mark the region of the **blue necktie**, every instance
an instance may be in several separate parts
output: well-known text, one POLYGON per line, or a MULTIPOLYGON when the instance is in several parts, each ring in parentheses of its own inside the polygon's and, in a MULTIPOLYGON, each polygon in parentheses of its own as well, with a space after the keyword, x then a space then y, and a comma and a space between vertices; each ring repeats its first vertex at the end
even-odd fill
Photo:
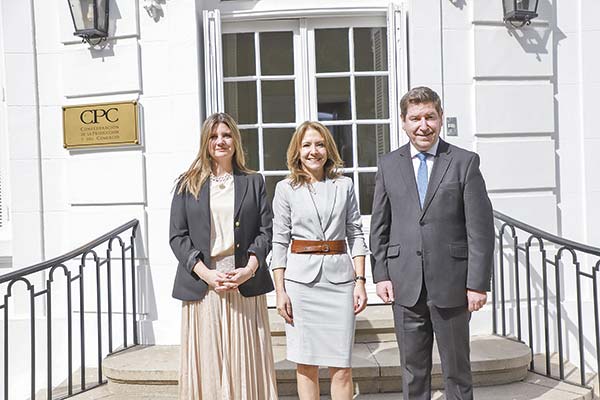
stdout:
POLYGON ((421 207, 423 207, 424 202, 427 190, 428 182, 428 175, 426 159, 427 159, 427 153, 421 153, 416 154, 420 161, 420 163, 417 174, 417 183, 419 196, 421 207))

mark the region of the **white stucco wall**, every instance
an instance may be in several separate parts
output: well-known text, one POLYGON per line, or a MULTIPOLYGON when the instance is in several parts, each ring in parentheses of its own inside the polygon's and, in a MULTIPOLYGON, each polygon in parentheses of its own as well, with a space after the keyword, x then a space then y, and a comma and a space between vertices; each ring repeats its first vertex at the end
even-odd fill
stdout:
MULTIPOLYGON (((10 172, 11 237, 14 268, 20 268, 62 254, 130 219, 140 219, 140 287, 144 297, 142 337, 146 342, 168 344, 179 342, 180 302, 170 297, 176 262, 168 245, 169 206, 174 179, 187 168, 196 153, 204 106, 201 10, 219 8, 226 14, 236 10, 271 11, 275 14, 298 9, 298 2, 269 1, 168 0, 161 5, 163 14, 156 21, 146 14, 143 1, 111 0, 111 39, 103 50, 93 49, 72 36, 72 25, 65 0, 1 1, 6 119, 8 150, 3 150, 10 172), (62 146, 61 106, 137 99, 140 105, 142 145, 129 148, 67 151, 62 146)), ((429 85, 442 95, 446 116, 457 117, 459 135, 446 140, 481 154, 481 166, 496 209, 550 232, 593 245, 600 243, 600 182, 596 176, 600 163, 593 150, 600 145, 600 134, 595 126, 600 78, 596 72, 600 54, 594 50, 600 38, 599 4, 594 0, 540 0, 540 15, 531 26, 513 30, 502 24, 501 1, 407 0, 409 55, 408 77, 411 86, 429 85)), ((302 8, 364 7, 364 1, 302 1, 302 8)), ((474 316, 474 332, 490 331, 489 309, 474 316)), ((369 7, 387 9, 387 0, 370 1, 369 7)))

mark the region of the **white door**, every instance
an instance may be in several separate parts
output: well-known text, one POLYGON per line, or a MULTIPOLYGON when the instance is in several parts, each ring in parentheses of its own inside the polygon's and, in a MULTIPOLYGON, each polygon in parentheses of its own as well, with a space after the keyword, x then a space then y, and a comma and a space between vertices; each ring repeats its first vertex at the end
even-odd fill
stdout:
MULTIPOLYGON (((344 174, 353 179, 367 238, 378 157, 398 147, 400 140, 398 133, 399 119, 398 94, 405 91, 404 54, 401 13, 391 5, 389 10, 382 10, 381 15, 336 18, 330 17, 263 20, 219 23, 219 11, 205 12, 205 63, 207 94, 207 113, 221 110, 229 113, 238 121, 249 167, 265 175, 268 196, 271 200, 276 183, 287 175, 286 160, 286 149, 296 126, 306 120, 318 120, 328 127, 332 133, 344 162, 344 174)), ((371 280, 370 265, 367 265, 369 303, 378 303, 371 280)))

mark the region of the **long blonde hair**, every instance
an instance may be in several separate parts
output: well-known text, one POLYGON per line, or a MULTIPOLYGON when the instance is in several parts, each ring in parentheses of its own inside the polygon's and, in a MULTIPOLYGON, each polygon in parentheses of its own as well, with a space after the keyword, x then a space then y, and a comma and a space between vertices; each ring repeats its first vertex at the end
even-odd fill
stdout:
POLYGON ((211 135, 220 123, 225 124, 231 131, 233 141, 234 153, 232 161, 234 169, 245 173, 252 173, 252 171, 246 167, 244 152, 241 141, 241 134, 235 121, 231 116, 226 113, 214 113, 207 118, 202 125, 200 147, 197 155, 186 172, 179 176, 177 183, 178 189, 177 193, 180 194, 186 191, 190 193, 197 199, 202 185, 207 180, 211 173, 211 158, 209 152, 209 140, 211 135))
POLYGON ((327 159, 324 166, 324 175, 330 179, 335 179, 342 175, 341 168, 343 168, 343 163, 332 135, 328 128, 318 122, 310 121, 304 121, 295 131, 290 141, 287 151, 287 165, 290 172, 288 176, 293 187, 301 186, 310 182, 311 178, 310 174, 303 169, 300 154, 303 139, 306 132, 310 129, 317 131, 322 136, 327 154, 327 159))

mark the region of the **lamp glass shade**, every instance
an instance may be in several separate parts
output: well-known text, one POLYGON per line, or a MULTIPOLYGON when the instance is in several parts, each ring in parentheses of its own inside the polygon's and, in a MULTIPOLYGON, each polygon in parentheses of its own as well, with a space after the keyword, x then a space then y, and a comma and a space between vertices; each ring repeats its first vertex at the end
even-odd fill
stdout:
POLYGON ((96 28, 103 32, 108 32, 108 6, 107 4, 108 0, 96 0, 97 14, 97 23, 96 28))
POLYGON ((70 7, 76 32, 88 30, 94 28, 94 0, 69 0, 70 7))
POLYGON ((529 21, 533 18, 538 17, 537 10, 538 0, 502 0, 503 4, 504 12, 504 19, 510 21, 529 21))
POLYGON ((532 13, 536 11, 536 8, 537 0, 516 0, 516 7, 517 11, 521 11, 530 12, 532 13))
POLYGON ((69 5, 75 29, 74 34, 85 38, 91 38, 106 37, 108 34, 108 0, 68 0, 69 5))

